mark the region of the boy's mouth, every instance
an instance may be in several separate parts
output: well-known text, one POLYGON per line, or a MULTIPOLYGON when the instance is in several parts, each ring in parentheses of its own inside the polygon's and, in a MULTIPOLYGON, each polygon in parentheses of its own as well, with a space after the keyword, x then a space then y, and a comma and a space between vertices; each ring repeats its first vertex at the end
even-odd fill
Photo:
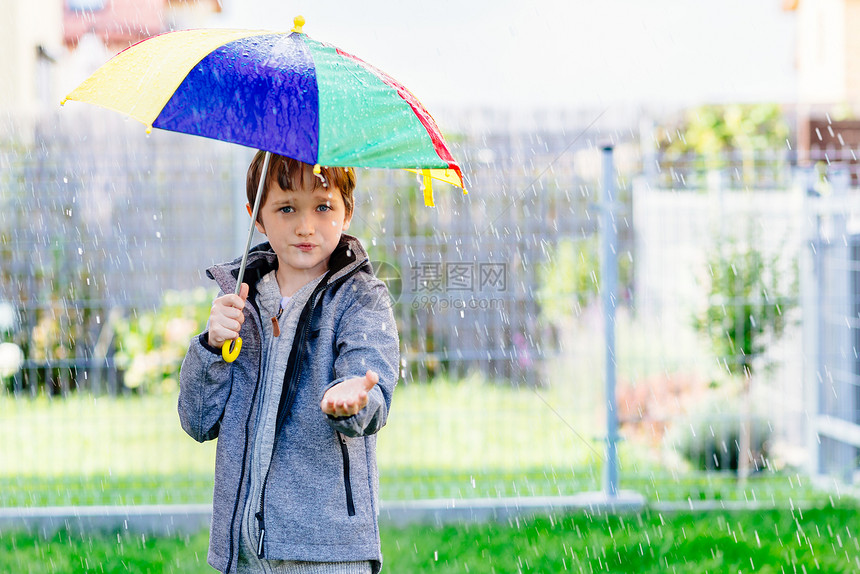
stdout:
POLYGON ((312 250, 315 246, 312 244, 307 243, 304 243, 300 244, 295 244, 294 247, 295 247, 302 251, 308 251, 312 250))

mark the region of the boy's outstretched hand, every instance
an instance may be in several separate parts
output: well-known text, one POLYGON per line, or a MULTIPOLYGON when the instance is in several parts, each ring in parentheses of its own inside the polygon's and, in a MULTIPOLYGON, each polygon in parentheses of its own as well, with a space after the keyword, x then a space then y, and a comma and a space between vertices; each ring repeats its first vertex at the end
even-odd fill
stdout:
POLYGON ((322 411, 326 414, 338 417, 350 416, 357 413, 367 405, 369 392, 379 381, 379 374, 369 369, 364 376, 347 379, 331 387, 325 394, 320 404, 322 411))
POLYGON ((230 293, 217 298, 213 303, 210 314, 208 327, 209 331, 208 340, 210 346, 220 349, 226 341, 232 340, 239 336, 239 332, 244 319, 243 311, 249 291, 248 284, 242 283, 239 295, 230 293))

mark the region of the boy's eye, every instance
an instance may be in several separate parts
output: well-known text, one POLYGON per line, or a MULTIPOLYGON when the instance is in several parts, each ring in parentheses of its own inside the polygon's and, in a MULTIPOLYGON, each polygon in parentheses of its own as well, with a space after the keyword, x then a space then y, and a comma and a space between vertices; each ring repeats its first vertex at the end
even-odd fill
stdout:
POLYGON ((281 208, 280 207, 280 211, 284 213, 289 213, 295 210, 293 208, 292 206, 285 206, 281 208))
POLYGON ((326 204, 321 204, 323 205, 319 205, 317 209, 320 211, 329 211, 332 209, 330 205, 326 204))

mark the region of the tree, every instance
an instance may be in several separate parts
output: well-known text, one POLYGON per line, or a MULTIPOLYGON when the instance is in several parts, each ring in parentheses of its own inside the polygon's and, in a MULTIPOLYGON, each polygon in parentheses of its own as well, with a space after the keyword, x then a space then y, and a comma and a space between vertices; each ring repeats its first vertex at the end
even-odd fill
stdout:
POLYGON ((704 310, 692 320, 694 327, 708 337, 718 358, 727 372, 741 384, 741 405, 740 452, 738 471, 739 477, 743 482, 749 474, 750 430, 751 424, 750 389, 753 376, 768 369, 771 365, 767 357, 768 348, 781 338, 787 325, 787 313, 796 303, 796 273, 793 267, 787 270, 779 254, 767 255, 758 248, 754 237, 750 237, 744 245, 735 239, 722 239, 708 258, 709 279, 707 289, 708 301, 704 310))

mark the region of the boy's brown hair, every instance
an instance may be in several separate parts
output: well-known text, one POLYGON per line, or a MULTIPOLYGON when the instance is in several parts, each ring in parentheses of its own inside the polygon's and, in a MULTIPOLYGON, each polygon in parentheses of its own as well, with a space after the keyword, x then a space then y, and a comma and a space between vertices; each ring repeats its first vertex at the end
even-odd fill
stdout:
MULTIPOLYGON (((300 185, 303 185, 304 172, 304 163, 294 159, 273 153, 270 160, 262 192, 260 206, 266 203, 268 189, 272 183, 276 182, 284 190, 292 190, 294 178, 298 180, 300 185)), ((333 186, 340 190, 345 206, 345 214, 348 219, 353 212, 354 202, 353 193, 356 181, 354 168, 348 167, 321 167, 321 175, 328 186, 333 186)), ((248 169, 246 184, 246 193, 249 204, 253 206, 255 201, 265 157, 265 151, 260 150, 255 155, 248 169)), ((315 186, 322 186, 323 182, 314 176, 317 181, 315 186)), ((262 222, 260 213, 257 220, 262 222)))

